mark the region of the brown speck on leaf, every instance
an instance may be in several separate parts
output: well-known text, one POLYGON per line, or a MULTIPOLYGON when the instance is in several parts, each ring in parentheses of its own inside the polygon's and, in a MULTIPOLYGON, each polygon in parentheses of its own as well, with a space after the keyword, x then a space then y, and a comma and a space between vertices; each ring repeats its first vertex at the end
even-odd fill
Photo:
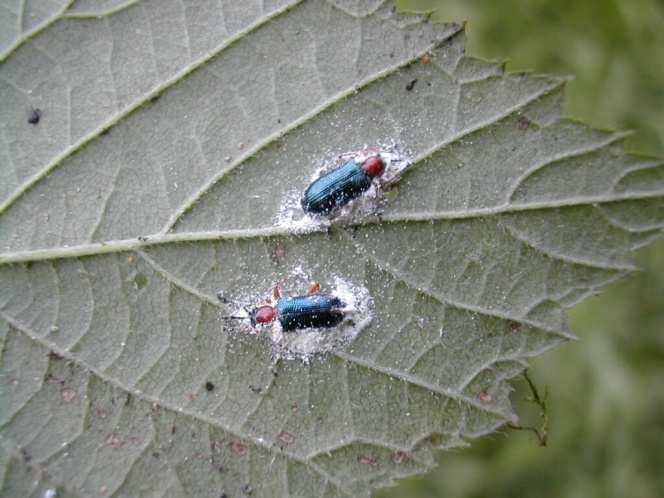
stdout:
POLYGON ((485 404, 490 403, 493 401, 493 397, 488 392, 484 391, 483 391, 479 393, 478 397, 481 402, 485 404))
POLYGON ((532 122, 529 119, 524 116, 522 116, 518 121, 518 128, 523 131, 527 130, 532 122))
POLYGON ((368 465, 373 467, 377 466, 377 459, 369 455, 363 455, 358 457, 358 462, 364 465, 368 465))
POLYGON ((398 450, 400 451, 396 451, 391 454, 391 460, 396 464, 400 464, 408 460, 410 457, 408 453, 398 450))
POLYGON ((52 351, 48 353, 48 358, 55 361, 59 361, 63 359, 63 356, 53 351, 52 351))
POLYGON ((246 455, 248 451, 247 446, 241 442, 236 440, 231 443, 231 449, 235 455, 239 456, 241 457, 246 455))
POLYGON ((175 434, 177 429, 175 425, 172 425, 170 431, 172 435, 175 434))
POLYGON ((107 411, 105 409, 98 407, 96 407, 95 410, 95 416, 98 418, 105 419, 107 415, 107 411))
POLYGON ((132 255, 129 255, 127 258, 128 263, 130 264, 134 264, 136 261, 136 256, 132 255))
POLYGON ((422 56, 421 61, 422 64, 430 64, 431 62, 431 56, 428 54, 426 54, 422 56))
POLYGON ((308 289, 307 292, 308 295, 314 295, 319 293, 321 289, 320 283, 318 282, 313 282, 308 289))
POLYGON ((61 396, 65 403, 69 403, 73 401, 76 396, 76 392, 73 389, 67 388, 61 390, 61 396))
POLYGON ((288 445, 293 443, 295 439, 294 435, 288 432, 284 431, 283 431, 279 433, 278 438, 283 443, 288 445))
POLYGON ((513 321, 509 323, 509 325, 510 331, 514 332, 518 332, 521 328, 521 324, 517 322, 513 322, 513 321))

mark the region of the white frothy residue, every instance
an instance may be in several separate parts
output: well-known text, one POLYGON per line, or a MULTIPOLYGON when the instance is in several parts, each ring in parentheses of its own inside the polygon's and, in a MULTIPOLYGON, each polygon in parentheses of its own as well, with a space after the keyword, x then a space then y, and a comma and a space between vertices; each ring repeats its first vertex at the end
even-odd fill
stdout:
POLYGON ((308 185, 325 173, 352 159, 360 163, 372 156, 379 154, 385 163, 385 170, 382 175, 374 180, 371 187, 362 195, 338 210, 328 217, 313 215, 304 212, 301 205, 303 192, 295 189, 287 191, 283 199, 275 222, 277 226, 286 228, 289 232, 297 234, 310 232, 330 226, 331 222, 349 222, 356 218, 376 214, 383 192, 400 179, 402 173, 412 163, 399 145, 394 143, 371 147, 366 146, 359 151, 342 153, 335 156, 328 161, 324 161, 323 165, 312 174, 308 185))
MULTIPOLYGON (((250 326, 248 322, 249 316, 246 310, 238 304, 233 305, 232 315, 245 318, 236 332, 266 337, 270 341, 274 359, 299 360, 308 363, 313 356, 342 348, 353 341, 361 331, 369 325, 373 317, 372 313, 373 301, 367 289, 362 286, 356 285, 338 276, 332 276, 332 289, 323 287, 320 292, 339 298, 343 305, 341 310, 344 315, 343 321, 334 327, 306 328, 283 331, 278 318, 269 324, 250 326)), ((298 266, 289 273, 289 282, 297 282, 297 291, 292 292, 292 285, 288 295, 304 295, 311 282, 302 268, 298 266)), ((269 296, 247 298, 254 303, 249 309, 262 305, 276 306, 279 299, 269 296)))
POLYGON ((340 349, 354 340, 360 332, 368 326, 372 319, 372 310, 373 302, 366 288, 351 283, 336 275, 333 279, 334 283, 334 288, 330 294, 340 299, 344 304, 343 312, 345 318, 339 325, 329 328, 307 328, 284 332, 277 319, 271 326, 265 328, 272 343, 275 358, 290 360, 298 359, 306 363, 315 355, 340 349))

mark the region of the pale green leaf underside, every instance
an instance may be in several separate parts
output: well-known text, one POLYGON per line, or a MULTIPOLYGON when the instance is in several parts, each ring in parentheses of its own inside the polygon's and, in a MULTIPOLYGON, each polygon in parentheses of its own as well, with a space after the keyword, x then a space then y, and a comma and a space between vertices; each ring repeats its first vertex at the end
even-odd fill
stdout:
POLYGON ((664 167, 661 161, 624 154, 620 134, 598 131, 560 118, 561 80, 503 73, 502 67, 463 56, 463 34, 459 25, 432 25, 419 18, 397 16, 389 3, 364 1, 246 2, 117 1, 33 2, 25 0, 0 9, 2 31, 0 167, 0 471, 2 496, 40 496, 57 487, 61 496, 238 496, 251 490, 253 496, 364 496, 402 476, 422 472, 433 464, 433 449, 458 445, 514 419, 507 380, 522 370, 525 360, 567 340, 565 309, 631 271, 630 252, 660 235, 664 217, 664 167), (309 363, 281 361, 274 376, 267 339, 227 331, 218 316, 228 311, 214 297, 219 287, 237 295, 266 291, 298 264, 325 286, 336 275, 366 286, 375 300, 375 318, 352 344, 309 363), (274 223, 285 192, 304 188, 324 156, 393 140, 408 148, 414 160, 379 220, 372 218, 329 231, 292 236, 274 223), (26 123, 30 105, 45 111, 37 127, 26 123), (419 62, 428 52, 431 64, 419 62))

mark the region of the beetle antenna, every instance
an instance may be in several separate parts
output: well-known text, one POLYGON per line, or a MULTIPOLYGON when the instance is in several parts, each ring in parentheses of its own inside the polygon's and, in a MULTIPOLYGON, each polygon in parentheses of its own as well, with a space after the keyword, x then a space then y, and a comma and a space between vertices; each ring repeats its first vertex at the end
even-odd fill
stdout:
POLYGON ((235 316, 232 315, 228 316, 223 316, 220 318, 225 319, 231 319, 244 320, 249 319, 249 317, 243 316, 235 316))
POLYGON ((232 300, 226 296, 223 290, 219 290, 216 294, 217 299, 221 302, 225 304, 233 304, 232 300))

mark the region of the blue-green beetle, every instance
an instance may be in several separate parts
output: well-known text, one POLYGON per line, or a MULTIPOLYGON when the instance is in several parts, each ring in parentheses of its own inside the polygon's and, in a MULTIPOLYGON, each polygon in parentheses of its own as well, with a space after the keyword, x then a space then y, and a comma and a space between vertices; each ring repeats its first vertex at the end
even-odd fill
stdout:
POLYGON ((361 162, 351 160, 321 176, 312 183, 305 191, 301 202, 303 210, 308 213, 320 215, 327 215, 344 206, 370 188, 373 180, 383 174, 385 170, 385 163, 380 155, 374 155, 361 162))

